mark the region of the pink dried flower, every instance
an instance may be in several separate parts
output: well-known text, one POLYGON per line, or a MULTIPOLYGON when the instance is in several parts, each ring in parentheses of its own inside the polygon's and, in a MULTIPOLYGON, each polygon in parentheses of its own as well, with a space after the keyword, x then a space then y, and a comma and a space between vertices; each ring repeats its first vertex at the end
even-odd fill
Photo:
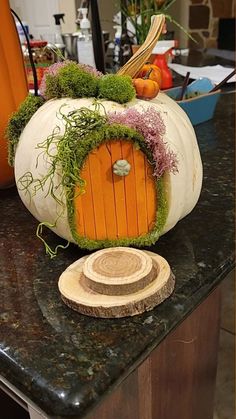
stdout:
POLYGON ((140 112, 134 108, 128 108, 130 109, 118 113, 114 112, 108 113, 108 123, 111 124, 116 123, 125 125, 138 131, 143 136, 148 147, 152 153, 154 164, 154 176, 161 177, 165 171, 177 172, 177 158, 173 151, 169 150, 163 140, 163 137, 166 131, 163 120, 159 112, 154 107, 150 106, 144 111, 140 112))
POLYGON ((95 68, 89 65, 84 64, 80 64, 79 62, 78 66, 83 70, 91 74, 96 77, 100 77, 103 76, 103 73, 99 71, 95 68))

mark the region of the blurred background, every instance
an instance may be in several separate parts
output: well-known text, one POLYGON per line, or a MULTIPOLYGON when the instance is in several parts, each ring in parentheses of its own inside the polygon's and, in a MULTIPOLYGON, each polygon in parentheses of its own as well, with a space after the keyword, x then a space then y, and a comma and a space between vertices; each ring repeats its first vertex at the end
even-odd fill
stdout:
MULTIPOLYGON (((101 28, 103 35, 105 68, 109 71, 126 62, 131 54, 131 45, 144 42, 140 32, 147 33, 151 14, 158 13, 163 13, 167 15, 167 33, 163 39, 175 39, 175 46, 181 50, 189 48, 194 49, 209 49, 235 51, 235 0, 125 0, 97 0, 101 28), (195 41, 186 35, 186 31, 193 37, 195 41), (121 10, 123 13, 121 18, 121 10)), ((31 38, 35 40, 43 40, 49 43, 55 43, 55 14, 65 14, 60 21, 60 27, 63 38, 63 42, 67 50, 68 57, 80 61, 75 45, 81 33, 80 23, 82 18, 81 9, 88 7, 87 17, 91 25, 90 0, 40 0, 10 0, 11 6, 20 17, 27 29, 31 38), (72 54, 73 44, 74 49, 72 54)))

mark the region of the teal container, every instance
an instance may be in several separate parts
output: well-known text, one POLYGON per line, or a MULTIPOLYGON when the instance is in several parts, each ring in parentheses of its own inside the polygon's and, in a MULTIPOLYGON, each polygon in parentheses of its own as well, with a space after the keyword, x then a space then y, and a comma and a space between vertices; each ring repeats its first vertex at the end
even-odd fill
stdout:
POLYGON ((169 89, 165 91, 166 94, 177 102, 181 108, 185 111, 193 125, 196 125, 209 120, 213 117, 216 105, 220 95, 220 90, 210 93, 209 92, 214 86, 210 79, 206 78, 201 78, 194 81, 187 86, 183 101, 179 101, 178 98, 181 92, 181 86, 175 88, 169 89))

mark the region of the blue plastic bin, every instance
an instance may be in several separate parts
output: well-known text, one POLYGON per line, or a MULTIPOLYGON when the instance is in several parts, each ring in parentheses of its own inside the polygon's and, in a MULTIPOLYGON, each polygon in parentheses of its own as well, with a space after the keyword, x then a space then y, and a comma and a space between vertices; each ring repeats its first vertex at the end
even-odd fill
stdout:
POLYGON ((175 100, 187 114, 193 125, 196 125, 209 120, 213 117, 216 105, 220 95, 220 89, 212 93, 208 93, 214 86, 210 79, 206 78, 201 78, 194 81, 187 86, 186 91, 184 97, 192 93, 196 92, 200 95, 189 99, 184 99, 181 101, 176 100, 180 95, 181 91, 181 87, 172 88, 165 91, 167 95, 175 100))

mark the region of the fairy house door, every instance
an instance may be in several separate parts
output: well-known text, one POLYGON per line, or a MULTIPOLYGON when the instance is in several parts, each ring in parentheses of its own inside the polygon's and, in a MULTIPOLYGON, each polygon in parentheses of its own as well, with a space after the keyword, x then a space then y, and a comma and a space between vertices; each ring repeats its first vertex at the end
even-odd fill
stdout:
POLYGON ((152 168, 145 155, 141 150, 137 148, 132 141, 122 140, 111 140, 102 144, 97 148, 90 152, 81 171, 81 178, 85 180, 84 192, 80 193, 78 187, 75 193, 75 220, 76 230, 78 235, 90 239, 101 240, 106 239, 135 238, 150 232, 155 224, 157 207, 157 193, 152 168), (125 174, 121 175, 116 174, 117 163, 122 160, 125 167, 125 174))

